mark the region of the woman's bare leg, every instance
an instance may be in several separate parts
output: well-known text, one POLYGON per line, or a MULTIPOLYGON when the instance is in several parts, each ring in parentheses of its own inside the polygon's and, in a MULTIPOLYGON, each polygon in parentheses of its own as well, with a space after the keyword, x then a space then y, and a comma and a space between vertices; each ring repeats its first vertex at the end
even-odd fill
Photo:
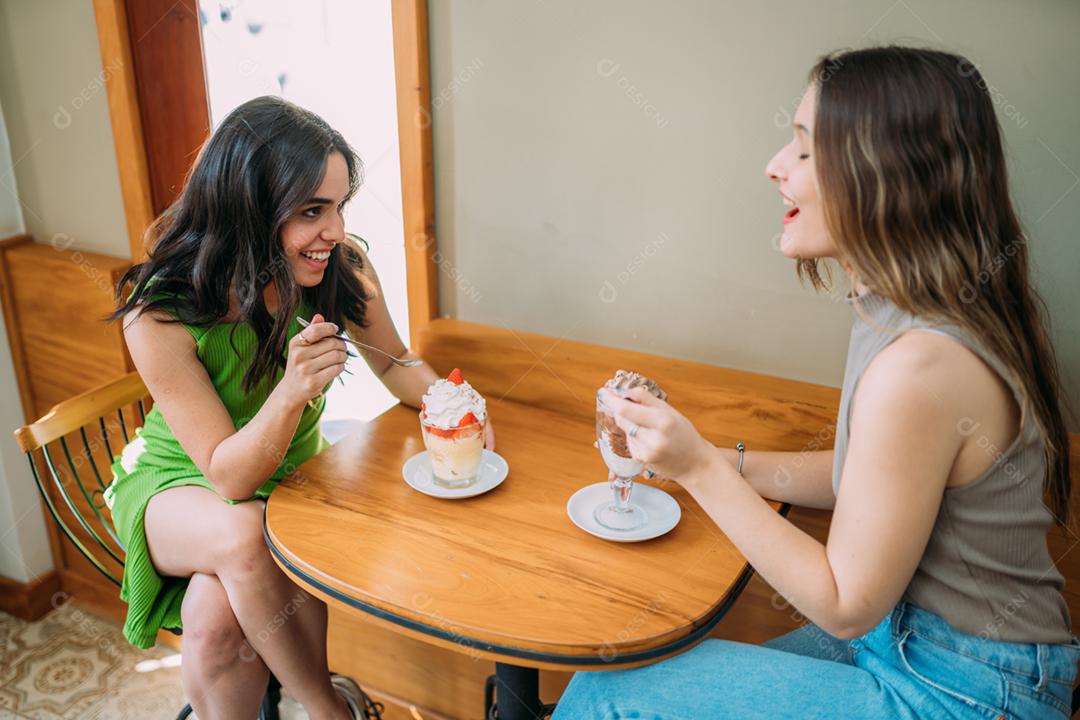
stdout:
POLYGON ((151 498, 144 523, 151 558, 160 574, 184 577, 197 573, 215 575, 223 586, 236 618, 252 648, 294 698, 303 705, 311 720, 352 720, 349 709, 330 683, 326 657, 325 608, 318 608, 322 603, 300 589, 276 566, 262 537, 262 501, 254 501, 233 505, 223 502, 214 492, 194 485, 168 489, 151 498), (313 637, 321 629, 321 637, 313 637))
POLYGON ((255 720, 269 677, 268 668, 250 647, 234 614, 223 586, 215 576, 196 572, 191 579, 182 604, 182 618, 184 627, 181 672, 182 683, 187 697, 200 720, 255 720))

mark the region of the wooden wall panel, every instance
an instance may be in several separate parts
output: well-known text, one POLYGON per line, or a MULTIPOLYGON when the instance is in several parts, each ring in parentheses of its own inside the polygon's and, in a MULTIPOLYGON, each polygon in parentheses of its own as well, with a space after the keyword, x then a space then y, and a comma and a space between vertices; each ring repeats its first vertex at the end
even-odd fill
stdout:
POLYGON ((34 418, 42 415, 56 403, 114 379, 126 371, 127 362, 119 324, 104 324, 102 318, 113 309, 113 285, 115 274, 131 265, 128 260, 36 243, 27 243, 3 251, 6 274, 10 280, 12 309, 19 326, 11 344, 18 344, 25 366, 34 418))
MULTIPOLYGON (((117 275, 131 265, 129 260, 25 241, 0 245, 0 293, 24 412, 29 422, 45 414, 54 404, 123 375, 131 368, 118 323, 107 325, 101 320, 113 307, 113 289, 117 275)), ((65 578, 76 575, 103 594, 115 596, 117 591, 59 533, 46 514, 54 563, 66 592, 65 578)), ((39 462, 39 473, 48 470, 39 462)), ((63 503, 57 495, 54 501, 63 503)))
POLYGON ((665 388, 673 405, 689 417, 707 438, 718 444, 732 445, 742 439, 750 450, 815 450, 832 448, 839 397, 839 389, 658 356, 451 319, 435 319, 420 334, 419 353, 443 375, 457 365, 474 386, 487 397, 510 400, 580 417, 594 418, 597 389, 620 368, 637 371, 657 380, 665 388), (725 436, 718 428, 731 426, 732 419, 739 419, 746 430, 739 438, 725 436))

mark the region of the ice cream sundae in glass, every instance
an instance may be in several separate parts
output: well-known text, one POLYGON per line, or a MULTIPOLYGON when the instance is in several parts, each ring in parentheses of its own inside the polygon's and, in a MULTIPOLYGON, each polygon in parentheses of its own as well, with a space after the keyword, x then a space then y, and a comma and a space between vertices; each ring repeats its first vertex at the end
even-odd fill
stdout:
MULTIPOLYGON (((645 466, 632 457, 628 447, 628 439, 625 432, 617 425, 612 411, 597 397, 596 422, 597 445, 609 470, 609 483, 614 495, 612 501, 603 503, 594 509, 594 518, 602 527, 619 532, 627 532, 642 528, 648 520, 645 510, 631 501, 634 478, 643 472, 645 466)), ((603 385, 607 390, 624 392, 635 387, 644 387, 657 398, 666 400, 667 395, 655 382, 637 373, 620 370, 603 385)))
POLYGON ((420 420, 424 443, 431 459, 434 483, 440 487, 458 489, 469 487, 475 483, 482 460, 484 443, 484 429, 487 417, 485 400, 469 383, 463 380, 460 370, 455 368, 446 379, 440 379, 430 386, 422 401, 420 420))

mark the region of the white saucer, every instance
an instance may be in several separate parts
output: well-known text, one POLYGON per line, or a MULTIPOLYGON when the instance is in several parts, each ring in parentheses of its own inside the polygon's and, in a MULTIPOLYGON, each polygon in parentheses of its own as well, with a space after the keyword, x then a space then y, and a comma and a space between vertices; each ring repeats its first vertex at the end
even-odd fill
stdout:
POLYGON ((409 486, 420 492, 437 498, 454 499, 468 498, 488 492, 501 484, 508 474, 508 463, 495 452, 484 449, 477 480, 471 485, 463 488, 446 488, 435 484, 433 478, 432 465, 428 451, 423 451, 413 456, 406 461, 402 469, 404 479, 409 486))
POLYGON ((575 525, 591 534, 604 539, 619 542, 636 542, 656 538, 672 530, 678 523, 681 517, 681 510, 676 500, 668 493, 643 483, 635 483, 630 500, 645 510, 648 521, 643 527, 630 531, 622 532, 609 530, 598 523, 592 514, 598 505, 612 500, 612 491, 607 481, 586 486, 573 494, 567 504, 567 513, 575 525))

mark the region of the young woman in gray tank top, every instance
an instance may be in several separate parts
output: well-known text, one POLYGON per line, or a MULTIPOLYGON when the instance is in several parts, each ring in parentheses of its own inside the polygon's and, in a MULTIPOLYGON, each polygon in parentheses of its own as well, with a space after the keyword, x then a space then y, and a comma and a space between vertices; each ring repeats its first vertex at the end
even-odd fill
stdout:
POLYGON ((741 466, 737 451, 714 447, 674 408, 639 388, 621 396, 601 392, 630 436, 630 451, 656 474, 674 479, 688 490, 767 582, 812 622, 762 647, 712 639, 675 658, 639 670, 577 674, 559 705, 556 719, 623 718, 1066 718, 1080 650, 1062 594, 1063 581, 1047 550, 1047 530, 1068 522, 1068 437, 1060 404, 1060 382, 1039 299, 1029 281, 1027 243, 1009 195, 1001 135, 988 87, 974 64, 959 56, 935 51, 885 46, 826 56, 815 67, 794 120, 793 136, 765 169, 787 205, 781 249, 816 289, 830 287, 825 261, 836 262, 851 282, 846 297, 854 316, 834 449, 810 454, 746 451, 741 466), (762 497, 834 511, 828 541, 823 545, 771 510, 762 497))

